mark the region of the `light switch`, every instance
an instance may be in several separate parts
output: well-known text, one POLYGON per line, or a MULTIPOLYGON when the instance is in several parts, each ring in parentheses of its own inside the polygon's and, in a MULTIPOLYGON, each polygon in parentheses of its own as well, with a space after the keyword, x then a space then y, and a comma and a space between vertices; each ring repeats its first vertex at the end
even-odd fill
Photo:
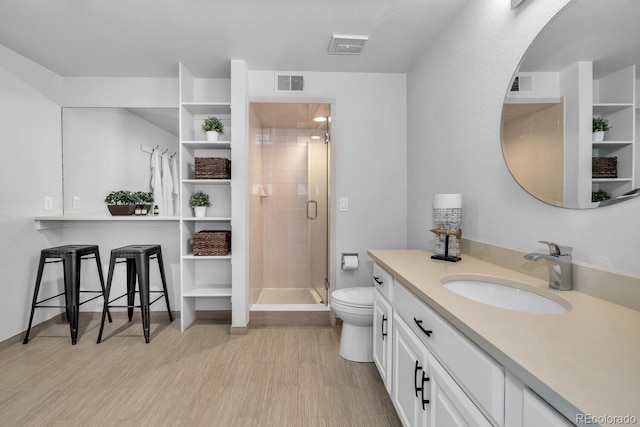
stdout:
POLYGON ((48 196, 44 198, 44 210, 52 210, 53 208, 53 198, 49 196, 48 196))
POLYGON ((339 211, 343 211, 344 212, 348 211, 348 198, 344 197, 345 198, 340 198, 339 203, 339 211))

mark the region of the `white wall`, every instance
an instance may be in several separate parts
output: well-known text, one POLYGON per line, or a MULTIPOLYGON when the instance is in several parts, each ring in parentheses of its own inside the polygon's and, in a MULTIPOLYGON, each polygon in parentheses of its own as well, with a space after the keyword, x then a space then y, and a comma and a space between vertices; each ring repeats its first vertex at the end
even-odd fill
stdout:
MULTIPOLYGON (((367 249, 390 248, 406 248, 406 131, 406 83, 404 74, 330 73, 305 72, 305 93, 299 97, 305 99, 330 99, 335 102, 332 114, 333 139, 332 144, 332 208, 335 221, 335 237, 334 252, 335 280, 331 286, 344 287, 371 284, 372 263, 366 254, 367 249), (342 272, 339 257, 342 252, 357 252, 360 256, 360 269, 350 272, 342 272), (339 212, 336 201, 342 197, 349 197, 349 211, 339 212)), ((249 97, 275 98, 274 89, 274 73, 270 71, 249 71, 249 97)))
POLYGON ((434 45, 420 56, 407 75, 408 201, 408 245, 412 248, 433 248, 430 232, 433 195, 437 193, 463 193, 463 235, 469 238, 525 251, 546 249, 536 241, 549 240, 573 247, 575 260, 627 273, 640 274, 639 250, 640 229, 637 225, 637 213, 640 207, 640 200, 636 199, 617 205, 593 210, 571 210, 552 207, 535 199, 522 190, 510 175, 502 156, 500 144, 500 122, 503 100, 513 72, 530 43, 552 16, 566 4, 567 0, 539 0, 526 2, 516 10, 511 10, 509 0, 490 2, 470 1, 434 45))
MULTIPOLYGON (((60 108, 53 100, 59 92, 59 78, 33 63, 0 46, 0 139, 0 242, 0 341, 26 330, 40 249, 53 246, 61 243, 60 233, 55 231, 44 233, 37 232, 33 217, 47 213, 58 214, 62 211, 60 108), (52 197, 54 210, 44 212, 44 196, 52 197)), ((51 288, 62 289, 61 281, 55 280, 59 276, 46 274, 43 282, 51 288)), ((55 314, 56 310, 39 310, 35 322, 40 322, 55 314)))

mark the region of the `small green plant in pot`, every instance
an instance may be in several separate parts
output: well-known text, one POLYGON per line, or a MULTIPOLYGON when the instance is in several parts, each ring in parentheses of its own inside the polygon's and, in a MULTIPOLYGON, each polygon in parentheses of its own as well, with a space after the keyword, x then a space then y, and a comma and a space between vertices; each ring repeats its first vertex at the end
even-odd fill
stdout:
POLYGON ((131 191, 123 190, 111 191, 104 199, 104 203, 106 203, 110 212, 114 216, 134 214, 135 208, 136 197, 131 191))
POLYGON ((190 206, 194 209, 195 217, 204 217, 206 212, 206 208, 211 206, 210 198, 208 194, 202 191, 197 191, 191 195, 190 200, 190 206))
POLYGON ((593 117, 593 121, 592 128, 593 135, 592 140, 595 141, 604 141, 604 132, 609 131, 611 127, 608 120, 601 117, 593 117))
POLYGON ((599 190, 595 192, 592 192, 592 202, 597 202, 609 200, 611 198, 610 194, 604 191, 600 190, 599 190))
POLYGON ((219 137, 219 134, 224 134, 224 124, 219 118, 214 116, 210 116, 203 122, 202 126, 202 130, 206 132, 208 141, 217 141, 219 137))

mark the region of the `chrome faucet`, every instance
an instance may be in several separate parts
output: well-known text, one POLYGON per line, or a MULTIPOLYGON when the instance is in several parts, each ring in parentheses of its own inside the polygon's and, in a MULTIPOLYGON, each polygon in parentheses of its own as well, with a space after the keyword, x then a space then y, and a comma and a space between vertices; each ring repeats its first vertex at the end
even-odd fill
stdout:
POLYGON ((540 259, 546 259, 552 261, 553 265, 550 270, 549 287, 558 290, 572 290, 572 255, 571 257, 572 248, 559 245, 553 242, 539 241, 539 243, 548 244, 550 254, 532 253, 525 254, 524 258, 530 261, 536 261, 540 259))

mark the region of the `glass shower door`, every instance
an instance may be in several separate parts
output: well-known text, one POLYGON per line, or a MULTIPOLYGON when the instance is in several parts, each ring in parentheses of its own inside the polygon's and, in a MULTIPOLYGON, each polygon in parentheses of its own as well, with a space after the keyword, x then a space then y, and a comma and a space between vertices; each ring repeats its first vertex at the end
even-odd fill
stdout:
POLYGON ((323 132, 320 139, 310 139, 308 146, 308 168, 307 217, 309 245, 309 261, 310 283, 320 297, 323 304, 327 305, 329 288, 328 276, 329 224, 329 151, 330 147, 328 129, 327 125, 327 130, 323 132))

